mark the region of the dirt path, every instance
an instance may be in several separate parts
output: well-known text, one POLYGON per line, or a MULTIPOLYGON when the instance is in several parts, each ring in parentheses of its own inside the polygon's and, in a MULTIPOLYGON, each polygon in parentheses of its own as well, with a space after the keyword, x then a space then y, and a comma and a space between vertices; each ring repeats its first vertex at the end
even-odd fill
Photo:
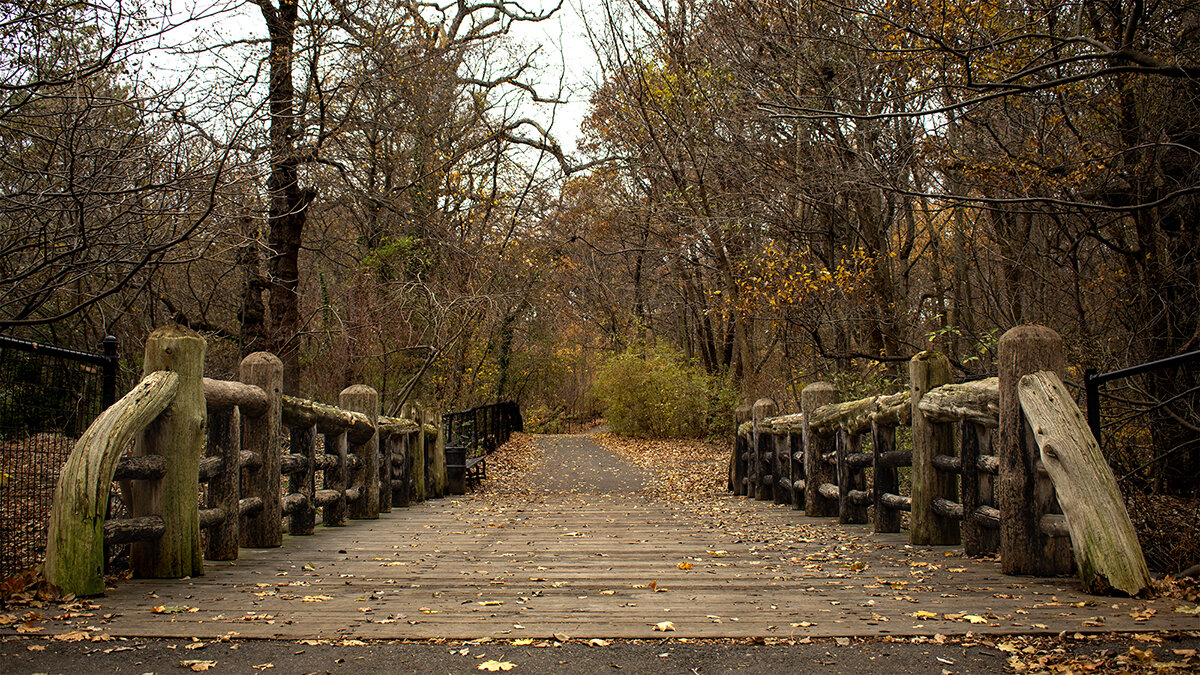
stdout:
POLYGON ((542 451, 538 467, 529 478, 536 481, 548 493, 588 494, 595 495, 635 494, 649 487, 649 477, 641 470, 611 451, 598 444, 589 435, 553 435, 540 437, 537 441, 542 451))

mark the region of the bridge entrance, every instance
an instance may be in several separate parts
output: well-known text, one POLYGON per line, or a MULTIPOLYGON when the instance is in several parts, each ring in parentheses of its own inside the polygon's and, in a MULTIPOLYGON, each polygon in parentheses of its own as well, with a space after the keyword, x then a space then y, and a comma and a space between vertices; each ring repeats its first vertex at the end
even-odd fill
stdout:
POLYGON ((829 519, 807 518, 788 508, 726 495, 718 461, 704 486, 686 494, 666 488, 673 468, 671 460, 630 461, 655 449, 590 435, 521 437, 491 456, 484 488, 466 496, 433 500, 339 528, 318 528, 312 536, 287 538, 280 549, 242 549, 239 560, 207 563, 205 576, 186 580, 122 580, 81 617, 67 613, 47 625, 46 633, 93 628, 114 636, 218 638, 224 636, 328 640, 427 638, 548 642, 565 639, 758 637, 800 641, 823 636, 1092 632, 1194 628, 1195 615, 1173 612, 1175 601, 1102 598, 1083 594, 1077 579, 1003 576, 997 561, 966 558, 959 547, 909 547, 906 535, 875 535, 864 525, 839 525, 829 519))

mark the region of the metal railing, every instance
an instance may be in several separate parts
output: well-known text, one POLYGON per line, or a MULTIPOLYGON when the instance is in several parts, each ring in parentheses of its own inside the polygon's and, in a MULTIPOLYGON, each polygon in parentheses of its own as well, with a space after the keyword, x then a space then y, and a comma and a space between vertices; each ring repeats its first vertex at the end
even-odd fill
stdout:
POLYGON ((78 437, 99 414, 116 400, 118 360, 116 337, 109 336, 102 342, 102 353, 89 353, 0 335, 0 579, 40 563, 46 546, 46 520, 52 501, 56 480, 78 437))

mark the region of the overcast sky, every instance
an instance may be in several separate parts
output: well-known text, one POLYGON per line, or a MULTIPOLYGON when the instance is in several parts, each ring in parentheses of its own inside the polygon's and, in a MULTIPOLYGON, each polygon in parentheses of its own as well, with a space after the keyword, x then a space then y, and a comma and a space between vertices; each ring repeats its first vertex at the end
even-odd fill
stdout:
MULTIPOLYGON (((579 5, 587 0, 564 0, 563 7, 549 20, 537 24, 519 23, 514 28, 514 36, 531 45, 543 45, 541 61, 546 67, 543 85, 547 87, 554 85, 565 66, 569 103, 558 108, 552 132, 567 151, 574 151, 579 135, 579 127, 587 112, 589 93, 587 86, 591 83, 596 71, 595 58, 586 35, 579 5)), ((547 0, 531 0, 524 5, 529 10, 545 10, 553 7, 558 2, 547 0)), ((537 116, 548 122, 550 111, 542 108, 537 116)))

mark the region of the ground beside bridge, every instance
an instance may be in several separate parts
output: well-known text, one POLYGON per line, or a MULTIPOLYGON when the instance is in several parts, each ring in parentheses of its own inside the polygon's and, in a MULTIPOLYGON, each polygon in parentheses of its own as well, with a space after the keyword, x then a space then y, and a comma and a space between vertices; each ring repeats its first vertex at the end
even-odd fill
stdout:
POLYGON ((843 526, 782 507, 724 494, 720 454, 671 451, 669 444, 637 446, 596 435, 524 437, 494 455, 484 489, 466 496, 431 501, 342 528, 319 528, 313 537, 287 537, 282 549, 245 549, 237 562, 209 562, 203 578, 178 581, 121 579, 103 598, 47 607, 34 619, 10 613, 6 630, 45 638, 56 634, 64 644, 101 635, 116 638, 172 638, 204 644, 249 638, 303 641, 300 651, 377 640, 447 640, 527 648, 564 644, 602 646, 619 638, 687 645, 689 640, 721 639, 795 645, 836 637, 834 648, 864 639, 933 645, 968 641, 990 646, 1001 659, 1021 654, 1009 635, 1060 635, 1083 642, 1093 635, 1117 631, 1150 639, 1158 631, 1193 631, 1200 623, 1195 604, 1178 598, 1135 599, 1083 595, 1076 580, 1003 576, 996 561, 965 558, 959 548, 909 547, 905 535, 875 535, 865 526, 843 526))

